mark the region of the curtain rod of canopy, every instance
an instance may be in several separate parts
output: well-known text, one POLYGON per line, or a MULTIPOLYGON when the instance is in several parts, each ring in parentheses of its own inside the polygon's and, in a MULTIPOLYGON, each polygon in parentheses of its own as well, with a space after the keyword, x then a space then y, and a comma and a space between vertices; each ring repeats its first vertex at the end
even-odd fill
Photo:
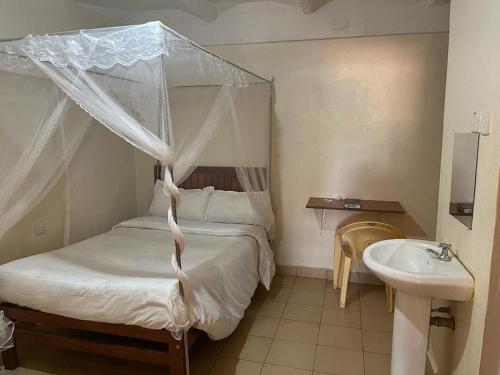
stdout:
MULTIPOLYGON (((142 83, 139 81, 130 79, 130 78, 119 77, 119 76, 108 74, 102 72, 98 72, 91 70, 87 71, 93 74, 105 76, 106 75, 112 78, 126 81, 136 83, 142 83)), ((219 87, 224 85, 222 84, 194 84, 190 85, 175 85, 170 87, 178 88, 197 87, 219 87)), ((266 80, 261 82, 249 82, 248 85, 271 84, 274 82, 266 80)), ((13 56, 24 59, 29 59, 29 57, 24 55, 14 54, 13 56)), ((7 52, 0 51, 0 54, 8 55, 7 52)), ((0 44, 2 41, 0 39, 0 44)))
MULTIPOLYGON (((101 72, 97 72, 92 70, 90 70, 87 72, 94 74, 103 76, 106 75, 112 78, 118 79, 130 82, 137 83, 141 83, 140 81, 134 80, 127 78, 115 76, 116 75, 106 74, 101 72)), ((14 54, 11 55, 22 59, 29 59, 29 57, 24 55, 14 54)), ((0 54, 9 55, 7 52, 0 51, 0 54)), ((46 64, 47 64, 47 62, 43 62, 46 64)), ((13 73, 16 74, 20 74, 18 73, 13 73)), ((1 40, 0 42, 1 44, 1 40)))
MULTIPOLYGON (((160 22, 163 27, 176 36, 192 45, 194 47, 206 53, 211 55, 220 60, 241 70, 257 78, 267 82, 271 84, 272 80, 267 79, 261 76, 246 69, 239 65, 227 60, 211 51, 203 47, 184 36, 160 22)), ((65 35, 73 33, 77 33, 89 29, 84 29, 80 30, 75 30, 59 32, 45 34, 51 36, 65 35)), ((16 41, 24 39, 24 37, 18 37, 16 38, 12 38, 0 39, 0 43, 5 42, 9 42, 16 41)), ((108 30, 119 29, 128 26, 113 26, 115 27, 97 28, 91 30, 108 30)), ((137 25, 129 25, 132 26, 139 26, 137 25)))

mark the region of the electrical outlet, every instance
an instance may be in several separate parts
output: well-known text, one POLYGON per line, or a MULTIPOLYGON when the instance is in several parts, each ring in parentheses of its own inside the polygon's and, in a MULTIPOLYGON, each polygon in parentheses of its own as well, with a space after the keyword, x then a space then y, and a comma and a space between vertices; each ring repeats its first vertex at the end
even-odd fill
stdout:
POLYGON ((491 112, 483 111, 477 111, 473 113, 471 124, 471 131, 483 135, 489 135, 491 131, 491 112))
POLYGON ((471 119, 471 131, 474 133, 479 133, 479 112, 473 112, 471 119))
POLYGON ((33 228, 35 236, 36 235, 41 235, 45 234, 46 230, 45 224, 41 223, 37 224, 34 224, 33 228))
POLYGON ((491 112, 480 112, 479 127, 479 133, 482 135, 489 135, 491 131, 491 112))

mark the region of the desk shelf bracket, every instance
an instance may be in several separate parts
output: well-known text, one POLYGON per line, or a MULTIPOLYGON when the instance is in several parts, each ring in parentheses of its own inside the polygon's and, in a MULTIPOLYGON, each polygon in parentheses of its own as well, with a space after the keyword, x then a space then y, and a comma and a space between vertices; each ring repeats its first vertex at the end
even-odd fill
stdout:
POLYGON ((322 235, 323 228, 324 224, 325 215, 326 211, 326 209, 322 209, 321 212, 320 229, 320 235, 322 235))

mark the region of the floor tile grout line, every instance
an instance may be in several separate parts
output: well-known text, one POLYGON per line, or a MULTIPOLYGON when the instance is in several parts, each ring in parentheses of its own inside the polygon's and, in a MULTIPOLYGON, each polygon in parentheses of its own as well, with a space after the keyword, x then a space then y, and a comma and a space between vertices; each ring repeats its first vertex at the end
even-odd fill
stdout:
POLYGON ((271 339, 271 343, 267 351, 266 355, 264 359, 264 363, 261 369, 260 374, 262 374, 265 364, 267 360, 273 344, 276 338, 276 335, 279 328, 283 319, 283 316, 291 294, 293 290, 293 286, 294 286, 296 280, 296 276, 294 276, 294 280, 293 281, 291 290, 289 294, 288 295, 283 311, 282 311, 279 319, 278 326, 271 339))
MULTIPOLYGON (((219 356, 215 356, 215 362, 214 360, 211 366, 209 366, 208 372, 207 370, 207 374, 210 374, 215 365, 217 361, 220 357, 219 356)), ((189 362, 189 366, 191 367, 191 362, 189 362)))
POLYGON ((377 352, 373 351, 365 351, 363 352, 374 354, 386 356, 392 357, 392 354, 384 353, 377 352))
POLYGON ((312 373, 314 373, 316 362, 318 346, 319 339, 321 328, 321 323, 323 319, 323 314, 325 301, 327 285, 328 281, 328 279, 325 284, 323 296, 323 301, 321 307, 320 317, 318 333, 316 339, 314 354, 313 359, 312 369, 312 373))
MULTIPOLYGON (((262 371, 265 364, 265 362, 262 362, 253 360, 243 359, 228 357, 217 357, 217 359, 227 359, 239 361, 243 361, 255 363, 262 365, 260 372, 259 370, 259 375, 260 375, 262 371)), ((209 375, 215 365, 216 360, 208 372, 209 375)))
MULTIPOLYGON (((321 305, 314 304, 296 303, 289 302, 293 290, 300 290, 314 292, 314 290, 294 288, 297 277, 294 277, 292 288, 280 287, 286 289, 290 289, 290 292, 287 297, 285 302, 279 302, 284 304, 284 308, 279 317, 272 317, 263 315, 253 314, 251 315, 258 318, 274 319, 278 320, 278 327, 272 337, 266 336, 261 336, 247 333, 245 334, 239 333, 240 335, 258 337, 269 339, 272 341, 271 342, 263 362, 238 358, 231 358, 236 360, 241 360, 254 362, 262 364, 262 366, 259 373, 261 374, 267 361, 272 346, 275 341, 295 342, 300 344, 313 345, 315 346, 313 363, 313 369, 310 371, 314 371, 314 366, 316 361, 317 351, 319 344, 319 335, 321 328, 325 306, 326 294, 335 292, 335 290, 328 290, 328 284, 329 280, 325 280, 325 285, 322 293, 323 296, 321 305), (306 342, 283 338, 277 338, 276 335, 281 324, 281 323, 286 320, 303 323, 308 323, 318 326, 318 332, 314 343, 306 342), (303 306, 320 307, 320 318, 319 322, 284 318, 284 314, 289 303, 303 306)), ((325 325, 342 327, 345 328, 359 329, 362 333, 363 329, 362 318, 362 309, 360 303, 360 309, 349 310, 353 313, 358 312, 361 328, 353 327, 337 324, 325 323, 325 325)), ((337 346, 327 345, 321 345, 327 347, 333 347, 345 350, 358 351, 359 350, 337 346)), ((216 358, 230 358, 232 357, 225 357, 221 355, 228 343, 226 342, 219 354, 216 358)), ((363 372, 365 371, 364 364, 364 350, 363 335, 361 336, 362 342, 363 368, 363 372)), ((357 282, 357 290, 358 300, 360 300, 361 291, 360 290, 360 284, 357 282)), ((297 368, 290 366, 285 366, 280 364, 280 366, 291 368, 297 368)), ((210 369, 211 370, 215 364, 215 361, 210 369)), ((268 301, 272 303, 276 301, 268 301)))
MULTIPOLYGON (((286 300, 283 310, 281 311, 280 318, 279 316, 280 321, 278 325, 278 330, 281 323, 281 319, 282 320, 288 304, 288 302, 290 298, 291 292, 292 294, 293 289, 292 289, 287 298, 287 302, 286 300)), ((294 281, 295 283, 295 280, 294 281)))
MULTIPOLYGON (((322 316, 321 316, 323 309, 324 302, 326 289, 326 280, 323 289, 323 296, 320 313, 320 318, 319 323, 312 323, 318 325, 318 330, 315 341, 312 345, 313 345, 314 349, 314 354, 312 364, 312 368, 311 372, 315 371, 314 370, 314 366, 316 357, 317 348, 317 344, 319 336, 320 325, 322 316)), ((292 290, 289 295, 284 309, 281 317, 279 327, 282 321, 288 319, 284 319, 284 313, 289 303, 291 295, 294 289, 297 290, 303 290, 301 289, 295 288, 295 284, 297 280, 295 276, 293 285, 292 290)), ((265 359, 267 361, 271 347, 275 340, 278 340, 276 337, 277 330, 272 342, 265 359)), ((279 340, 293 342, 302 343, 297 341, 281 339, 279 340)), ((309 303, 304 306, 311 306, 309 303)), ((306 323, 310 323, 312 322, 304 322, 306 323)), ((309 344, 308 342, 303 344, 309 344)), ((286 368, 292 368, 291 366, 286 368)), ((302 322, 301 320, 297 322, 302 322)), ((291 320, 294 321, 296 320, 291 320)))
POLYGON ((301 303, 291 302, 287 302, 287 304, 301 305, 304 306, 318 307, 322 307, 323 305, 324 304, 318 305, 320 304, 309 304, 301 303))
MULTIPOLYGON (((302 344, 313 345, 317 345, 317 343, 315 342, 308 342, 300 341, 289 339, 277 337, 274 337, 273 340, 274 341, 276 340, 288 342, 292 342, 302 344)), ((316 340, 317 342, 317 339, 316 340)))
POLYGON ((314 362, 316 354, 316 351, 317 345, 308 343, 304 343, 295 341, 280 339, 281 338, 276 338, 273 342, 276 340, 280 341, 291 342, 302 344, 313 345, 315 348, 315 354, 313 360, 313 369, 310 370, 302 368, 289 366, 289 365, 280 364, 276 364, 268 362, 267 361, 267 356, 264 364, 266 364, 294 369, 303 370, 314 372, 314 362))
MULTIPOLYGON (((314 345, 324 346, 355 351, 364 351, 366 350, 360 349, 355 349, 336 345, 326 344, 319 344, 319 329, 318 331, 318 336, 315 341, 316 342, 308 342, 295 340, 286 338, 278 337, 260 336, 248 334, 237 334, 240 336, 249 336, 263 338, 270 339, 273 341, 277 341, 275 340, 281 341, 297 343, 301 344, 314 345)), ((360 331, 362 330, 357 328, 338 326, 334 326, 336 327, 347 328, 355 329, 360 331)), ((366 351, 366 352, 381 354, 387 354, 385 353, 381 353, 366 351)))
MULTIPOLYGON (((264 365, 267 364, 273 366, 283 367, 288 369, 292 369, 305 371, 309 371, 314 372, 314 370, 309 370, 301 368, 289 366, 289 365, 278 364, 268 363, 264 363, 264 365)), ((324 375, 322 374, 328 375, 325 373, 321 373, 321 375, 324 375)), ((330 375, 336 375, 334 374, 327 374, 330 375)))
POLYGON ((358 283, 358 298, 360 306, 359 313, 360 322, 361 328, 361 333, 362 353, 362 360, 363 374, 366 375, 365 357, 364 344, 363 325, 362 313, 361 296, 361 290, 359 282, 358 283))
MULTIPOLYGON (((286 302, 286 304, 288 304, 291 294, 293 290, 293 287, 295 283, 296 279, 296 277, 294 277, 294 282, 293 280, 292 288, 290 288, 290 293, 288 295, 286 302)), ((285 304, 285 308, 286 310, 286 306, 285 304)))

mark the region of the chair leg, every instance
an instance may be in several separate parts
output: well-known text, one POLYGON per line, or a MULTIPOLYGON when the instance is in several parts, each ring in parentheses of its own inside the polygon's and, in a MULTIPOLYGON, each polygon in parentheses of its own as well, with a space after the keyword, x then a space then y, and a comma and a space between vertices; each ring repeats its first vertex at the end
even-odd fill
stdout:
POLYGON ((334 250, 333 279, 333 289, 337 289, 340 279, 341 262, 342 254, 341 242, 337 235, 336 234, 334 241, 334 250))
POLYGON ((341 285, 341 283, 343 275, 344 256, 344 254, 343 253, 340 254, 339 267, 338 274, 336 280, 337 278, 337 290, 341 285))
POLYGON ((351 259, 345 256, 343 256, 342 261, 343 259, 342 276, 341 292, 340 299, 340 306, 341 308, 345 308, 347 293, 348 284, 349 280, 350 273, 351 259))
POLYGON ((386 284, 385 289, 386 287, 386 295, 387 305, 387 309, 389 312, 393 312, 394 307, 393 300, 393 288, 390 286, 386 284))

